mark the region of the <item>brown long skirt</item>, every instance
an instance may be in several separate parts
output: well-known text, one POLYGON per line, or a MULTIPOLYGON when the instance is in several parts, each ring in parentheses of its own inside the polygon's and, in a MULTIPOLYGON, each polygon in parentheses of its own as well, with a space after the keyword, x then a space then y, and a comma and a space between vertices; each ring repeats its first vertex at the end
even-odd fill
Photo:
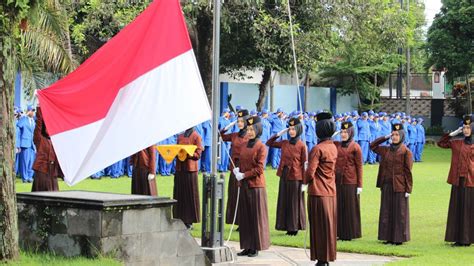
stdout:
MULTIPOLYGON (((228 194, 226 206, 226 218, 225 220, 226 224, 231 224, 233 223, 236 207, 237 198, 238 190, 238 182, 234 175, 232 171, 230 171, 231 173, 230 174, 228 188, 228 194)), ((237 216, 235 222, 236 225, 238 225, 238 213, 237 211, 237 216)))
POLYGON ((450 200, 446 230, 445 241, 450 242, 455 242, 463 244, 469 244, 474 243, 474 188, 470 187, 465 187, 465 178, 460 178, 459 186, 452 186, 450 200))
POLYGON ((269 248, 270 244, 270 237, 268 217, 267 198, 266 188, 248 188, 248 182, 244 180, 241 185, 241 190, 239 200, 238 212, 240 213, 239 218, 239 225, 240 245, 241 249, 265 250, 269 248))
POLYGON ((291 180, 287 180, 286 176, 287 176, 285 169, 281 178, 280 178, 278 198, 277 207, 276 224, 275 226, 276 230, 287 231, 292 231, 305 230, 306 226, 306 215, 304 197, 304 192, 301 192, 302 181, 291 180))
POLYGON ((132 194, 144 195, 157 196, 158 193, 156 185, 156 179, 150 180, 149 182, 148 177, 149 172, 147 168, 143 168, 135 167, 133 168, 132 177, 132 183, 131 185, 132 189, 132 194))
POLYGON ((325 261, 327 262, 336 260, 337 230, 337 204, 336 196, 328 197, 322 197, 310 195, 308 198, 308 211, 310 226, 310 244, 311 260, 325 261))
POLYGON ((410 241, 409 205, 409 201, 404 192, 394 192, 393 187, 391 183, 385 183, 382 188, 381 193, 381 203, 379 219, 378 240, 399 243, 410 241))
POLYGON ((37 171, 35 171, 34 178, 32 186, 32 192, 39 191, 59 191, 58 181, 56 177, 52 177, 51 175, 47 174, 37 171))
POLYGON ((186 224, 190 224, 200 222, 200 204, 198 186, 198 172, 176 171, 174 179, 173 198, 177 200, 177 202, 173 208, 173 217, 180 219, 186 224))
POLYGON ((347 184, 337 184, 337 235, 339 239, 346 240, 356 239, 361 237, 361 227, 360 204, 360 199, 358 194, 357 196, 357 185, 347 184))

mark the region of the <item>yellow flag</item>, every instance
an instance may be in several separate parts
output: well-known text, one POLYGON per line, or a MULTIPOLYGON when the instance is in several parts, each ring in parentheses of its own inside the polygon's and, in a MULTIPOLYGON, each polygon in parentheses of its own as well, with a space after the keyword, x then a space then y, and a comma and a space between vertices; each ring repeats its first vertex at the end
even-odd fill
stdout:
POLYGON ((159 146, 155 146, 158 151, 163 158, 164 158, 167 163, 171 163, 176 156, 177 156, 180 161, 182 161, 186 160, 187 156, 193 156, 195 151, 198 147, 195 145, 157 145, 159 146))

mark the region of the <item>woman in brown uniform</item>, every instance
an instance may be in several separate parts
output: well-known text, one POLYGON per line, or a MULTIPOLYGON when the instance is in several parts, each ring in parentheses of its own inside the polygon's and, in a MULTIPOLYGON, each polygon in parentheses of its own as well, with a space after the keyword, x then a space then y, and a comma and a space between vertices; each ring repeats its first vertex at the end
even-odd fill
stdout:
POLYGON ((157 196, 158 192, 156 186, 155 173, 156 155, 154 146, 151 146, 134 154, 131 158, 130 162, 133 166, 132 179, 132 194, 146 195, 157 196))
MULTIPOLYGON (((249 115, 248 110, 244 109, 237 112, 238 117, 236 121, 230 124, 223 129, 220 133, 223 141, 231 142, 231 157, 233 164, 231 162, 230 167, 231 173, 230 173, 228 189, 228 196, 226 210, 226 218, 225 222, 228 224, 232 224, 234 220, 235 210, 237 198, 238 183, 233 172, 234 166, 239 168, 240 155, 241 149, 246 145, 248 140, 247 133, 247 123, 246 121, 249 115), (239 129, 239 132, 235 133, 225 134, 228 129, 233 127, 236 122, 239 129)), ((234 224, 238 224, 238 219, 237 217, 234 224)))
POLYGON ((391 134, 377 139, 370 144, 370 148, 381 157, 377 180, 377 187, 381 189, 381 203, 379 221, 378 239, 382 241, 386 244, 392 244, 399 245, 410 240, 409 211, 409 197, 412 191, 412 175, 411 171, 413 163, 411 151, 403 144, 405 137, 405 132, 402 124, 393 124, 391 134), (391 146, 379 146, 389 139, 391 139, 391 146))
POLYGON ((37 122, 34 134, 34 142, 37 149, 37 154, 32 168, 35 170, 34 179, 32 186, 32 191, 59 191, 57 176, 63 176, 49 135, 43 120, 41 110, 39 107, 37 110, 37 122))
POLYGON ((238 209, 239 215, 239 224, 240 246, 243 250, 236 255, 254 257, 258 255, 258 251, 268 249, 270 245, 270 238, 268 216, 267 197, 264 170, 266 155, 266 147, 259 139, 263 130, 260 117, 251 117, 247 119, 247 128, 248 142, 242 149, 240 155, 240 167, 234 168, 233 172, 240 185, 240 193, 238 209))
POLYGON ((305 172, 305 178, 304 182, 308 185, 308 211, 310 227, 310 242, 311 260, 317 260, 317 265, 329 265, 328 261, 334 261, 336 257, 337 229, 337 205, 336 198, 335 169, 337 157, 337 149, 331 138, 336 128, 335 124, 332 120, 332 115, 326 112, 322 112, 317 115, 316 133, 319 140, 317 145, 312 148, 309 157, 308 166, 305 172))
POLYGON ((304 165, 307 159, 307 153, 305 144, 299 139, 303 131, 303 126, 298 118, 291 118, 288 123, 288 127, 272 137, 267 141, 266 145, 272 148, 281 148, 281 158, 277 173, 280 178, 278 198, 276 224, 275 226, 276 230, 287 231, 287 235, 297 235, 298 230, 305 230, 306 220, 304 198, 304 192, 301 192, 304 169, 304 165), (288 133, 291 138, 288 140, 276 141, 281 135, 288 133))
POLYGON ((354 131, 353 126, 351 122, 342 122, 340 134, 342 142, 335 142, 337 149, 336 178, 337 202, 337 235, 340 240, 350 240, 362 237, 361 236, 360 200, 359 195, 362 191, 362 175, 363 171, 362 160, 362 152, 360 146, 353 141, 354 131))
POLYGON ((192 223, 196 223, 200 221, 200 204, 198 186, 198 160, 200 159, 203 148, 201 142, 201 136, 192 127, 178 136, 177 144, 192 145, 197 146, 193 156, 189 156, 185 161, 176 160, 176 170, 174 179, 173 198, 177 200, 176 204, 173 208, 173 216, 182 220, 188 229, 192 228, 192 223))
POLYGON ((450 148, 452 151, 451 165, 447 182, 452 185, 446 230, 445 241, 450 242, 454 242, 454 246, 468 246, 474 242, 474 177, 473 173, 474 165, 474 145, 472 145, 472 132, 474 129, 474 124, 470 115, 466 115, 463 119, 463 126, 451 133, 445 135, 439 140, 438 145, 443 148, 450 148), (452 138, 463 132, 462 138, 452 138))

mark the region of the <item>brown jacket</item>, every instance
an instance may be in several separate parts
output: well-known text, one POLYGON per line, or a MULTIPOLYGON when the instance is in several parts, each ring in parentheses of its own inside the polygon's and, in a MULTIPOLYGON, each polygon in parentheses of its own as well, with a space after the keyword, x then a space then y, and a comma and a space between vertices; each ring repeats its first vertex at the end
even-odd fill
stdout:
MULTIPOLYGON (((236 165, 236 167, 238 167, 240 159, 240 155, 242 148, 246 146, 248 141, 248 137, 245 135, 241 138, 238 133, 225 134, 225 130, 221 130, 222 141, 231 142, 231 156, 232 160, 236 165)), ((232 163, 229 164, 229 169, 232 171, 234 167, 232 163)))
POLYGON ((380 137, 371 143, 369 148, 381 156, 381 160, 377 178, 377 187, 381 188, 384 183, 384 179, 392 179, 394 192, 404 192, 411 193, 413 184, 411 169, 413 164, 412 155, 411 151, 402 143, 399 148, 395 150, 391 150, 389 146, 378 146, 387 140, 385 137, 380 137))
POLYGON ((464 142, 464 139, 451 139, 450 134, 445 134, 438 142, 438 146, 446 149, 450 148, 452 151, 451 165, 447 182, 452 185, 459 186, 459 177, 465 177, 465 187, 474 187, 474 177, 473 173, 474 169, 474 145, 469 145, 464 142))
POLYGON ((265 187, 266 185, 265 181, 264 170, 267 152, 266 147, 259 139, 252 148, 248 148, 246 143, 242 148, 240 156, 240 172, 244 174, 244 179, 239 182, 248 182, 250 188, 265 187))
POLYGON ((341 142, 335 142, 337 149, 336 177, 336 182, 339 184, 345 184, 356 185, 361 188, 363 183, 362 180, 363 175, 362 154, 361 147, 352 140, 347 147, 343 147, 341 142))
POLYGON ((266 145, 275 148, 281 148, 281 158, 279 166, 277 172, 277 176, 282 177, 284 166, 288 167, 288 173, 286 177, 287 180, 296 180, 300 181, 303 180, 304 164, 307 160, 306 145, 299 139, 294 145, 289 142, 289 140, 276 141, 278 137, 275 135, 267 141, 266 145))
POLYGON ((189 156, 185 161, 176 160, 176 171, 180 171, 197 172, 199 169, 198 164, 198 160, 200 159, 203 149, 202 145, 201 136, 194 130, 189 137, 185 137, 184 133, 179 135, 177 143, 185 145, 193 145, 197 146, 193 156, 189 156))
POLYGON ((131 164, 132 164, 134 168, 144 168, 148 169, 148 173, 151 174, 155 174, 156 162, 156 154, 154 145, 153 145, 134 154, 131 159, 131 164))
POLYGON ((46 174, 50 175, 52 177, 62 177, 63 175, 61 170, 50 138, 47 134, 43 127, 44 122, 42 116, 41 110, 42 109, 38 108, 36 124, 33 137, 34 141, 37 151, 35 160, 32 168, 36 171, 46 174))
POLYGON ((337 149, 332 140, 325 140, 313 147, 310 153, 309 158, 308 167, 305 173, 304 183, 308 185, 308 194, 315 196, 336 196, 335 173, 335 169, 337 158, 337 149))

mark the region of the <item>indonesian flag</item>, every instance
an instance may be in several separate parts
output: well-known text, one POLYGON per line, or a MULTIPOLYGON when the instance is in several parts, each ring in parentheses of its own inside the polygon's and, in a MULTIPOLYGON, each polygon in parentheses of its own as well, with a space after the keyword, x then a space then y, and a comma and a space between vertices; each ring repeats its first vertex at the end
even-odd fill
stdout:
POLYGON ((73 185, 112 164, 162 140, 211 118, 211 111, 202 83, 180 5, 178 0, 155 0, 146 10, 89 58, 73 72, 49 87, 38 92, 38 96, 45 122, 67 184, 73 185))

